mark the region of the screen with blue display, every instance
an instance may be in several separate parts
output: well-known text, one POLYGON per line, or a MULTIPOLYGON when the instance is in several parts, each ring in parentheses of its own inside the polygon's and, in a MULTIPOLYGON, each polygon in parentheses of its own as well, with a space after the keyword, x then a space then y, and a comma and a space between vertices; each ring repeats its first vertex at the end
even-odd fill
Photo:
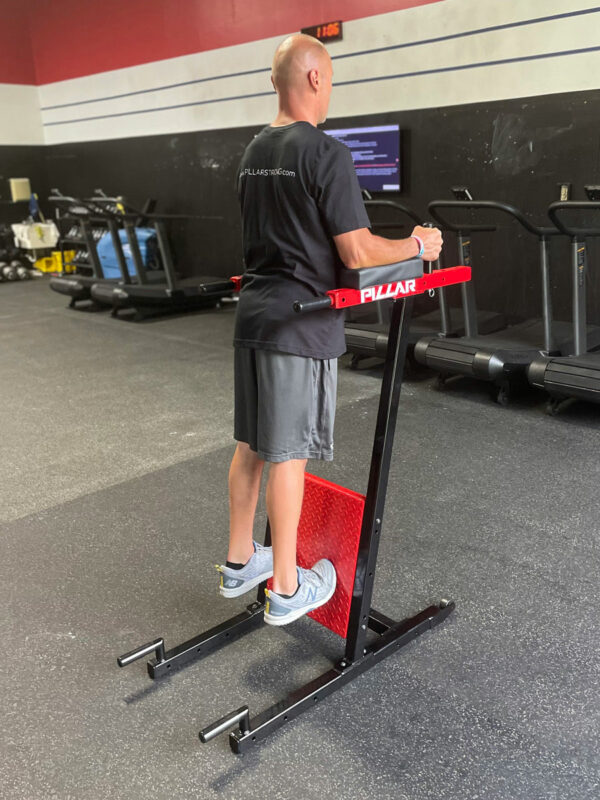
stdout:
POLYGON ((371 192, 392 191, 400 191, 400 162, 399 158, 400 138, 399 125, 386 125, 384 126, 364 127, 328 130, 323 131, 340 141, 350 149, 361 188, 366 189, 371 192))

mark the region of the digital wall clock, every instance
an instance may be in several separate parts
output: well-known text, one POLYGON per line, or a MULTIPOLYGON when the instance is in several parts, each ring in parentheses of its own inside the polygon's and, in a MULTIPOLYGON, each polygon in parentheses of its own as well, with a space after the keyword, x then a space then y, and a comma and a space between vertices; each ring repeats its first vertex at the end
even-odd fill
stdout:
POLYGON ((317 39, 323 42, 329 42, 343 39, 342 21, 336 21, 334 22, 329 22, 314 26, 301 29, 301 33, 312 36, 317 39))

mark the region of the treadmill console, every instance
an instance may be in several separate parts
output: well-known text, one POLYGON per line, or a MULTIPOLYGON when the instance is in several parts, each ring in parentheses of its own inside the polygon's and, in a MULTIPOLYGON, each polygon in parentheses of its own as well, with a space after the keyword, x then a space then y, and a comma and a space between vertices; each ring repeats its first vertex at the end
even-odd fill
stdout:
POLYGON ((456 200, 463 201, 472 201, 473 198, 468 188, 464 186, 456 186, 450 188, 456 200))

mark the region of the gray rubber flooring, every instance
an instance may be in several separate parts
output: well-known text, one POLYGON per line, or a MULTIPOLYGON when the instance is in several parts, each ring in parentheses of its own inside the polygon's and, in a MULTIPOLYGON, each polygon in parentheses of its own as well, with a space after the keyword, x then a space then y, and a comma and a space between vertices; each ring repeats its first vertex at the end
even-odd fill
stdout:
MULTIPOLYGON (((226 735, 202 746, 198 729, 245 702, 257 712, 323 671, 342 653, 343 641, 307 618, 281 630, 265 627, 163 681, 149 681, 143 661, 119 670, 115 656, 161 634, 172 647, 241 610, 248 601, 220 599, 213 564, 223 559, 227 528, 226 476, 233 449, 231 339, 234 307, 136 324, 99 313, 73 311, 41 281, 0 287, 0 426, 2 700, 0 797, 15 800, 122 800, 126 798, 388 798, 397 800, 596 800, 600 795, 600 637, 598 617, 600 558, 598 491, 600 476, 600 408, 577 404, 557 419, 544 415, 542 395, 525 395, 506 410, 491 403, 485 388, 464 382, 439 393, 428 376, 404 383, 374 599, 377 608, 397 618, 413 614, 432 600, 450 596, 458 606, 448 621, 389 658, 242 757, 231 753, 226 735)), ((341 366, 334 463, 310 465, 312 471, 364 492, 380 383, 378 371, 351 371, 341 366)), ((262 504, 255 531, 261 537, 265 518, 262 504)))

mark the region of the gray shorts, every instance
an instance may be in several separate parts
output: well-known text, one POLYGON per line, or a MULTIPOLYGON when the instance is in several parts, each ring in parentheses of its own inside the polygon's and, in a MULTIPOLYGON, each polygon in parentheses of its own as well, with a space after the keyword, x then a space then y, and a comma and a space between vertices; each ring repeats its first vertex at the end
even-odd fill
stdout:
POLYGON ((281 462, 293 459, 333 460, 333 438, 337 385, 337 359, 318 359, 271 351, 236 346, 234 364, 235 398, 234 439, 245 442, 265 461, 281 462))

